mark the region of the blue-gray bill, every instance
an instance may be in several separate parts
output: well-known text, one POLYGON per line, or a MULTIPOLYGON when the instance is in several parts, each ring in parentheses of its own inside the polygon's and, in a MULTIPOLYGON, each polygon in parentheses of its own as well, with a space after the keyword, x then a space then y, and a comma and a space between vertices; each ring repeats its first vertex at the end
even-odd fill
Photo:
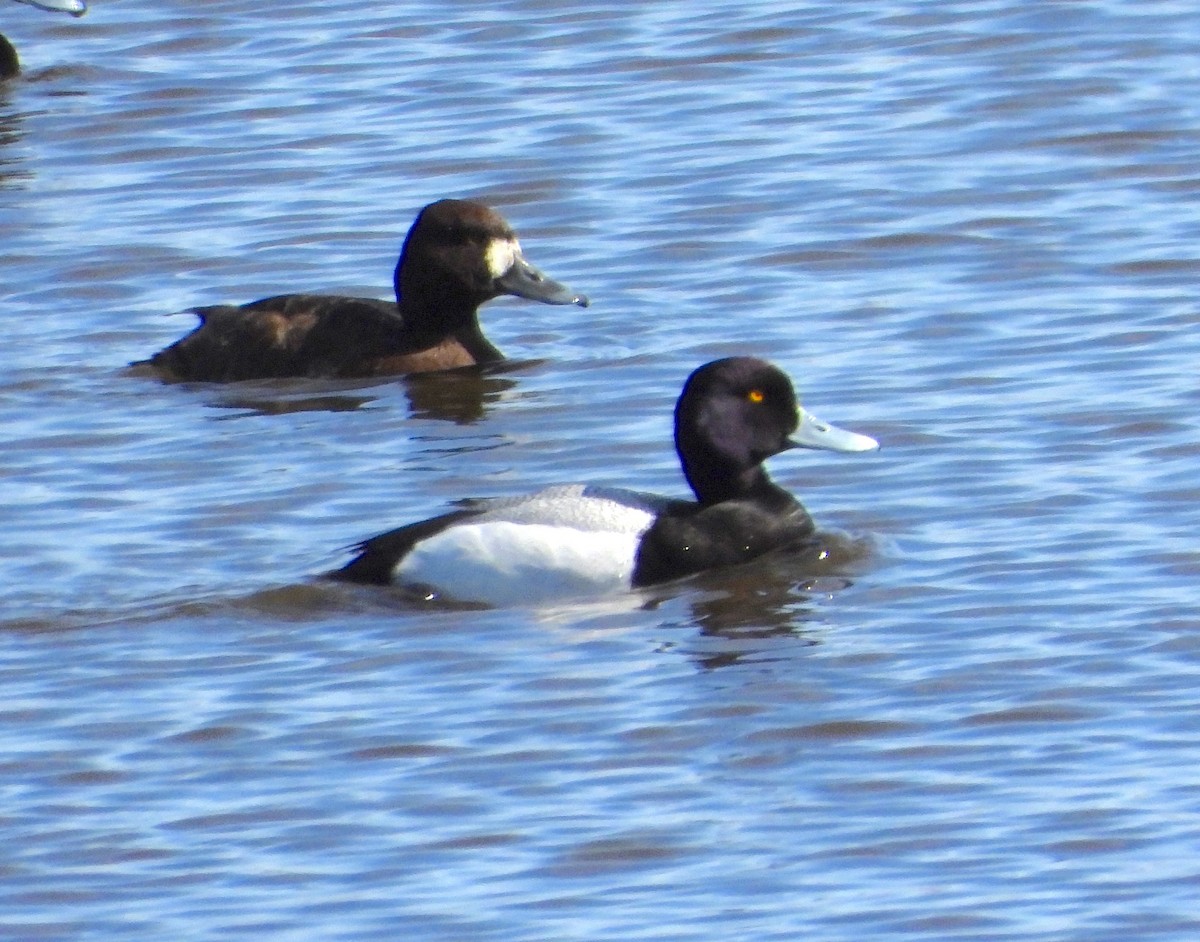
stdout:
POLYGON ((517 255, 510 269, 498 279, 497 283, 509 293, 516 296, 549 304, 565 305, 574 304, 586 308, 589 304, 589 298, 550 278, 526 260, 521 255, 517 255))
POLYGON ((830 450, 842 452, 863 452, 878 449, 880 443, 871 437, 843 429, 820 420, 802 408, 798 411, 800 422, 796 431, 788 441, 795 447, 830 450))

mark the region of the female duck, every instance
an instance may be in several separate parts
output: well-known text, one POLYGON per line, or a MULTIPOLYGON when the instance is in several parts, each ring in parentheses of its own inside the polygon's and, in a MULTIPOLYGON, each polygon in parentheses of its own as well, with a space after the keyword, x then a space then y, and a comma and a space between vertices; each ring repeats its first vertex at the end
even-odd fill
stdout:
POLYGON ((148 367, 164 378, 220 382, 275 377, 356 377, 433 371, 500 361, 504 355, 484 337, 478 319, 478 306, 504 293, 550 304, 588 304, 587 298, 546 277, 525 259, 513 230, 498 213, 478 202, 446 199, 424 207, 406 237, 394 275, 396 301, 312 294, 279 295, 245 304, 195 308, 202 323, 190 334, 134 367, 148 367))
POLYGON ((693 502, 622 490, 578 485, 555 487, 527 496, 474 502, 465 508, 379 535, 358 545, 356 559, 329 576, 346 581, 381 584, 397 581, 462 601, 511 604, 645 586, 753 559, 769 551, 804 545, 816 530, 803 505, 770 480, 761 462, 789 448, 804 447, 856 452, 878 448, 876 440, 823 423, 800 408, 787 375, 755 357, 735 357, 710 362, 690 374, 675 408, 675 443, 685 476, 697 499, 693 502))
MULTIPOLYGON (((86 3, 81 0, 16 0, 48 11, 69 13, 74 16, 83 16, 87 11, 86 3)), ((18 74, 20 70, 18 57, 15 49, 4 36, 0 34, 0 79, 10 78, 18 74)))

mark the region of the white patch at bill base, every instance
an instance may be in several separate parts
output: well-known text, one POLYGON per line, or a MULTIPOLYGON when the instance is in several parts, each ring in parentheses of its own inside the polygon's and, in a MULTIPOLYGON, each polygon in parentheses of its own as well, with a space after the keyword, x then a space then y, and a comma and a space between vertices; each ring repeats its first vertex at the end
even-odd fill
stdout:
POLYGON ((494 239, 489 242, 484 255, 485 263, 490 274, 494 278, 499 278, 508 272, 521 254, 520 247, 515 239, 494 239))

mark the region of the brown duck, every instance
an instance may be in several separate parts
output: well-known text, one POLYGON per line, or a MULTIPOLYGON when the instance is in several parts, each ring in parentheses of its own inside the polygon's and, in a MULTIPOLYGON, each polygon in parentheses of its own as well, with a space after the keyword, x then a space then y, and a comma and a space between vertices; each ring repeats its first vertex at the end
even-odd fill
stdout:
POLYGON ((504 355, 483 335, 478 318, 478 306, 505 293, 549 304, 587 306, 588 299, 546 276, 526 260, 513 230, 499 213, 475 201, 444 199, 423 208, 406 237, 394 275, 396 301, 317 294, 280 295, 240 305, 222 305, 191 309, 202 321, 194 331, 148 359, 134 364, 167 379, 222 382, 275 377, 358 377, 434 371, 501 361, 504 355))

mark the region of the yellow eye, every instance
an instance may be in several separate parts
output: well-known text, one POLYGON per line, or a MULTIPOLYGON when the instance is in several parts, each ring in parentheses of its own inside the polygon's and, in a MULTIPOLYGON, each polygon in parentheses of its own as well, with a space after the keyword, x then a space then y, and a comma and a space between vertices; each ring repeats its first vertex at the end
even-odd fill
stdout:
POLYGON ((764 394, 761 390, 753 389, 748 393, 747 397, 750 402, 758 404, 763 402, 765 398, 764 394))

